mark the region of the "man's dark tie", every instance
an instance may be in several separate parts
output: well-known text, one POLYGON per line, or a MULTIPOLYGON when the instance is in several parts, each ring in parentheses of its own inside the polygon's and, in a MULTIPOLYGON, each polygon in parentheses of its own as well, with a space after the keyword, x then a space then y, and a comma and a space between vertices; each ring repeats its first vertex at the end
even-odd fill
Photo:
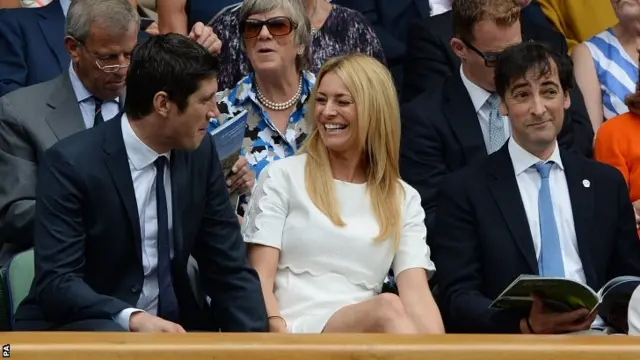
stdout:
POLYGON ((96 97, 94 97, 95 106, 94 115, 94 127, 98 126, 104 123, 104 119, 102 114, 101 109, 103 102, 104 101, 96 97))
POLYGON ((164 182, 164 172, 167 159, 165 156, 159 156, 154 163, 157 171, 156 180, 157 223, 158 229, 157 236, 158 256, 157 269, 159 293, 158 308, 158 316, 166 320, 174 322, 178 322, 179 318, 179 310, 176 295, 172 283, 168 218, 167 203, 164 182))

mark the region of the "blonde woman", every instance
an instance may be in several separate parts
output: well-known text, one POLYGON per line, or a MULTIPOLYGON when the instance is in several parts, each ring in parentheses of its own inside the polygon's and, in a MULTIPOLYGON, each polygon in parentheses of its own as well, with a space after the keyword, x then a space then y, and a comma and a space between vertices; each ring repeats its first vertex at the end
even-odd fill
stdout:
POLYGON ((374 59, 363 55, 350 55, 329 60, 321 69, 310 101, 309 122, 313 128, 301 154, 272 163, 263 170, 253 194, 243 229, 249 260, 259 274, 267 307, 271 331, 299 333, 342 332, 444 333, 441 317, 428 286, 428 278, 435 270, 425 238, 424 214, 418 193, 399 178, 398 166, 400 131, 399 111, 391 76, 384 66, 374 59), (383 281, 390 267, 395 272, 399 295, 380 293, 383 281))

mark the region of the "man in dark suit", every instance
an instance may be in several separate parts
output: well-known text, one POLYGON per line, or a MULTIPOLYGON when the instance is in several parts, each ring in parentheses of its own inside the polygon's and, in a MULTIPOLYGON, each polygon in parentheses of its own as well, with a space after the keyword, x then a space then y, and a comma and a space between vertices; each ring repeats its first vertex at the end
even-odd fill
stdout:
MULTIPOLYGON (((5 15, 0 17, 0 73, 0 96, 20 88, 48 81, 58 76, 68 68, 70 59, 64 43, 66 17, 72 0, 54 0, 47 5, 39 8, 26 8, 5 10, 5 15)), ((145 30, 150 23, 146 22, 140 22, 138 34, 138 42, 142 43, 150 36, 145 30)), ((204 40, 220 42, 216 37, 212 37, 210 27, 203 38, 195 36, 203 46, 210 47, 204 40)), ((136 8, 141 17, 148 16, 142 8, 137 6, 137 1, 129 0, 136 8)), ((204 25, 200 22, 197 30, 200 32, 204 25)), ((220 47, 216 45, 216 53, 220 47)))
MULTIPOLYGON (((31 247, 33 242, 33 216, 35 199, 36 171, 42 152, 59 140, 76 132, 92 127, 96 123, 107 121, 117 115, 123 105, 124 81, 128 65, 128 59, 139 38, 139 16, 128 0, 84 0, 75 2, 68 9, 68 26, 64 34, 64 19, 60 19, 60 24, 49 26, 49 19, 44 23, 39 36, 43 36, 50 27, 65 47, 66 62, 61 61, 55 66, 64 65, 64 72, 52 80, 17 90, 0 98, 0 246, 0 265, 4 264, 13 254, 31 247)), ((212 32, 209 28, 200 38, 206 45, 213 43, 212 32)), ((44 55, 37 59, 38 64, 52 63, 44 55)), ((11 56, 1 50, 0 63, 11 56)), ((20 48, 34 45, 30 43, 20 43, 20 48)), ((51 3, 45 11, 51 11, 51 3)), ((21 9, 34 11, 39 9, 21 9)))
MULTIPOLYGON (((435 193, 446 175, 484 157, 499 148, 510 135, 510 127, 506 117, 500 117, 497 110, 498 99, 495 93, 494 70, 496 54, 508 46, 522 42, 520 22, 518 21, 520 9, 512 0, 467 0, 454 2, 452 11, 446 14, 452 17, 456 35, 451 41, 451 50, 459 63, 441 85, 435 80, 427 80, 431 88, 402 107, 402 133, 400 167, 402 178, 419 191, 427 219, 427 228, 432 227, 435 214, 435 193)), ((575 150, 584 154, 583 147, 591 148, 593 133, 590 123, 579 131, 575 117, 567 115, 559 140, 560 148, 575 150), (583 136, 586 131, 590 136, 583 136)), ((440 51, 433 47, 432 51, 440 51)))
POLYGON ((214 99, 217 88, 218 60, 193 40, 177 34, 153 37, 134 52, 127 80, 128 91, 124 114, 102 125, 61 140, 45 152, 39 169, 35 224, 35 278, 29 294, 17 311, 15 328, 19 330, 45 330, 167 332, 181 332, 185 330, 268 331, 267 316, 258 275, 245 258, 244 245, 236 215, 231 207, 224 177, 212 137, 206 131, 208 121, 218 113, 214 99), (190 253, 197 260, 204 290, 211 299, 211 313, 199 306, 189 284, 187 264, 190 253))
POLYGON ((428 22, 430 15, 430 10, 429 1, 425 0, 399 0, 395 1, 383 0, 333 0, 334 3, 356 10, 363 14, 371 24, 382 45, 387 63, 395 82, 396 88, 400 91, 403 87, 403 66, 407 49, 406 41, 408 33, 409 24, 415 21, 422 23, 428 22))
POLYGON ((558 147, 557 136, 562 126, 564 110, 570 106, 569 90, 573 82, 571 62, 565 57, 558 55, 542 44, 526 42, 505 50, 498 59, 495 78, 497 91, 501 99, 500 112, 508 116, 512 129, 512 136, 502 148, 481 161, 449 176, 438 197, 438 214, 430 246, 439 273, 440 305, 449 332, 498 333, 530 333, 551 334, 586 331, 600 322, 585 309, 559 313, 546 307, 536 295, 530 312, 489 308, 492 302, 518 275, 525 274, 567 278, 587 285, 598 291, 608 280, 621 275, 640 275, 640 244, 637 233, 634 213, 622 175, 615 169, 558 147))
MULTIPOLYGON (((451 44, 452 38, 461 34, 455 34, 453 29, 460 27, 461 15, 456 15, 455 8, 471 9, 474 3, 480 7, 489 7, 494 6, 497 10, 500 2, 485 0, 480 2, 472 0, 454 2, 454 10, 442 14, 431 18, 428 22, 415 22, 410 28, 407 43, 407 53, 404 68, 404 79, 402 97, 404 103, 409 102, 425 91, 429 92, 434 89, 441 90, 440 84, 450 75, 459 72, 461 62, 451 44)), ((576 85, 571 91, 572 105, 567 111, 565 127, 561 136, 572 136, 572 150, 590 157, 592 153, 593 137, 593 131, 580 90, 576 85)), ((519 23, 523 40, 532 40, 544 42, 550 45, 553 49, 562 54, 567 54, 567 45, 563 36, 549 27, 540 26, 538 22, 526 16, 522 16, 519 23)), ((484 49, 475 47, 486 52, 495 52, 496 49, 484 49)), ((473 39, 465 39, 472 45, 478 45, 473 39)), ((487 36, 478 33, 478 37, 487 36)))

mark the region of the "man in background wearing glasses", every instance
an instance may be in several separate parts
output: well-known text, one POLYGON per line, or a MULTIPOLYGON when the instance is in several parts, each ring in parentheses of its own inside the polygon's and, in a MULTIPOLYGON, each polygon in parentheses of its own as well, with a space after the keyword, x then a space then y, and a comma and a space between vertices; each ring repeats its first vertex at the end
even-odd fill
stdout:
MULTIPOLYGON (((512 0, 466 0, 454 1, 451 16, 454 36, 448 44, 460 65, 441 82, 433 79, 427 84, 430 88, 402 107, 402 132, 400 170, 402 178, 419 191, 427 219, 427 227, 432 229, 436 213, 435 196, 442 181, 448 174, 464 167, 500 149, 511 135, 511 129, 507 118, 498 113, 499 97, 495 92, 494 71, 497 55, 507 47, 523 41, 520 19, 520 6, 512 0)), ((571 118, 565 115, 565 124, 558 140, 562 149, 573 149, 576 135, 571 118)), ((588 141, 590 147, 593 137, 592 131, 588 141)))
POLYGON ((0 266, 12 255, 33 246, 33 217, 35 205, 36 170, 42 153, 56 142, 72 134, 101 124, 117 115, 123 106, 125 81, 130 55, 137 43, 140 19, 138 13, 128 0, 85 0, 72 2, 68 10, 64 43, 72 62, 67 71, 53 80, 13 91, 0 99, 0 246, 0 266))

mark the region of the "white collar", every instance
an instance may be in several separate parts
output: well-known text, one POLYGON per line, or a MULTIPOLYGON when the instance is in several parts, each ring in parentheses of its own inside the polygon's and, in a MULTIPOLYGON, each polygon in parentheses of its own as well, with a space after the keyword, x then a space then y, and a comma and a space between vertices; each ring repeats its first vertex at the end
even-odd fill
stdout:
POLYGON ((523 148, 511 137, 508 141, 508 148, 514 170, 516 176, 530 168, 537 163, 545 163, 551 161, 558 165, 561 170, 564 170, 564 168, 560 154, 559 148, 557 142, 555 144, 555 149, 549 159, 545 161, 530 153, 523 148))
POLYGON ((121 125, 124 143, 128 157, 136 170, 140 170, 150 165, 160 156, 164 156, 170 159, 170 152, 159 154, 146 145, 143 141, 140 140, 133 130, 130 124, 127 116, 124 113, 121 118, 121 125))
POLYGON ((474 106, 476 113, 479 112, 486 102, 491 95, 491 93, 480 87, 467 78, 463 71, 461 65, 460 69, 460 73, 464 86, 465 86, 474 106))

